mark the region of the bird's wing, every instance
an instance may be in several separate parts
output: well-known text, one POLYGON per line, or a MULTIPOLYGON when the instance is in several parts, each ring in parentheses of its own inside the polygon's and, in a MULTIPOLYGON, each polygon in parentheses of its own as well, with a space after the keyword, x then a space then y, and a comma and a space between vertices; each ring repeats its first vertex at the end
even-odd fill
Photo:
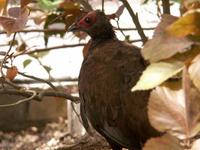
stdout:
POLYGON ((80 73, 79 80, 79 84, 80 94, 82 98, 83 104, 84 114, 88 117, 95 129, 105 136, 122 145, 126 147, 128 145, 132 145, 133 140, 132 142, 129 138, 129 130, 126 125, 127 117, 125 113, 124 106, 125 105, 124 95, 130 88, 138 79, 144 66, 141 62, 141 56, 138 48, 134 51, 133 47, 121 45, 116 45, 119 43, 112 45, 106 45, 106 52, 100 51, 94 52, 93 56, 87 58, 88 60, 83 63, 80 73))

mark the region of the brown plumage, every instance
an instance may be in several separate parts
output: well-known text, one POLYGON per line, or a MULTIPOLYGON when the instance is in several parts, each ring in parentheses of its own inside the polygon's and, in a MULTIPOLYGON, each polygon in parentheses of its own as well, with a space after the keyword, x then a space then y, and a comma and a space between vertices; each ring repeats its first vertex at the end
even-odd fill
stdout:
POLYGON ((92 125, 101 135, 105 137, 114 150, 121 150, 123 147, 136 150, 142 148, 142 146, 148 138, 159 135, 159 133, 153 129, 149 123, 147 115, 147 106, 149 94, 149 91, 131 92, 131 87, 136 84, 142 72, 145 68, 144 62, 140 53, 140 49, 137 47, 117 39, 108 18, 106 16, 103 12, 97 10, 90 12, 81 18, 68 29, 71 31, 79 30, 87 32, 91 37, 91 42, 88 54, 84 59, 80 72, 79 79, 79 92, 81 100, 81 114, 84 125, 87 130, 89 121, 92 125))

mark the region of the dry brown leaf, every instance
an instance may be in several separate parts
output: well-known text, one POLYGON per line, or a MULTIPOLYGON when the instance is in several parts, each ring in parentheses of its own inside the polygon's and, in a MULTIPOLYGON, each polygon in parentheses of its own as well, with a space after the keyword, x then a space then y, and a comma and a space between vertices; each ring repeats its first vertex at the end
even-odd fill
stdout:
POLYGON ((163 136, 149 139, 144 146, 143 150, 184 150, 180 145, 178 139, 168 134, 164 134, 163 136))
POLYGON ((7 68, 6 77, 7 78, 12 81, 17 75, 18 71, 17 67, 15 66, 12 67, 8 69, 7 68))
POLYGON ((193 83, 198 89, 199 91, 200 89, 200 55, 198 55, 193 61, 191 65, 189 67, 189 71, 190 77, 193 82, 193 83))
POLYGON ((166 27, 173 23, 173 22, 177 20, 177 18, 173 16, 165 15, 162 20, 160 24, 157 27, 154 34, 153 39, 150 40, 145 44, 143 49, 142 50, 142 54, 145 59, 150 61, 151 62, 156 62, 165 59, 169 58, 178 53, 183 53, 191 49, 191 47, 195 43, 187 38, 183 37, 182 38, 174 37, 170 35, 165 31, 166 27))
POLYGON ((21 3, 21 8, 23 8, 27 6, 31 1, 32 0, 22 0, 20 1, 21 3))
POLYGON ((175 136, 180 139, 184 139, 196 135, 200 130, 200 96, 199 92, 195 89, 191 88, 189 95, 190 99, 190 103, 191 103, 189 107, 191 111, 192 112, 188 112, 186 111, 185 102, 185 95, 183 89, 175 90, 171 90, 170 88, 166 87, 157 87, 156 89, 151 92, 148 108, 148 115, 151 123, 153 127, 154 127, 158 130, 163 132, 167 132, 174 136, 175 136), (187 116, 189 116, 190 121, 186 120, 187 116))
POLYGON ((16 9, 18 8, 10 8, 8 12, 12 15, 12 17, 0 16, 0 23, 3 27, 5 31, 9 34, 22 30, 25 26, 28 19, 29 13, 30 12, 28 8, 20 9, 22 8, 16 9), (13 18, 16 17, 18 18, 13 18))
POLYGON ((188 11, 189 10, 200 8, 200 1, 198 0, 181 0, 181 5, 180 9, 182 14, 188 11))

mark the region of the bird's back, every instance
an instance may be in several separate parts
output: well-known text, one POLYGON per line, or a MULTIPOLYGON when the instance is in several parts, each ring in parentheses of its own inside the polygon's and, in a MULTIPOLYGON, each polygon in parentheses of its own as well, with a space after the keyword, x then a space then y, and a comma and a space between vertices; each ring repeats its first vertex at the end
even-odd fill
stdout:
POLYGON ((114 39, 105 41, 94 46, 89 54, 85 59, 82 65, 79 77, 79 91, 81 99, 81 109, 82 115, 85 119, 85 121, 89 120, 94 128, 109 140, 112 142, 115 142, 124 147, 131 148, 140 148, 142 144, 150 137, 154 136, 159 134, 150 126, 147 115, 147 106, 149 94, 149 91, 134 92, 134 93, 130 91, 132 86, 135 85, 145 67, 143 60, 140 53, 140 49, 124 42, 114 39))

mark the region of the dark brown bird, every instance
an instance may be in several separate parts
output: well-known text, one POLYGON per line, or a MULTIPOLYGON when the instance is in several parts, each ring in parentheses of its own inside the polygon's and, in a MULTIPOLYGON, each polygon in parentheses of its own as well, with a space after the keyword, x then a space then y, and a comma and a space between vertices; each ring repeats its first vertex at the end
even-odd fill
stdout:
POLYGON ((141 149, 146 140, 151 137, 160 135, 157 131, 152 128, 148 120, 147 111, 147 102, 148 104, 149 91, 131 92, 131 88, 135 85, 145 67, 139 48, 137 47, 117 39, 108 18, 103 12, 96 10, 88 13, 75 22, 69 29, 69 31, 83 31, 87 33, 91 36, 91 40, 88 53, 82 64, 79 77, 79 92, 81 100, 81 115, 85 128, 88 129, 88 121, 101 135, 105 137, 113 149, 114 150, 121 150, 122 147, 136 150, 137 149, 141 149))

